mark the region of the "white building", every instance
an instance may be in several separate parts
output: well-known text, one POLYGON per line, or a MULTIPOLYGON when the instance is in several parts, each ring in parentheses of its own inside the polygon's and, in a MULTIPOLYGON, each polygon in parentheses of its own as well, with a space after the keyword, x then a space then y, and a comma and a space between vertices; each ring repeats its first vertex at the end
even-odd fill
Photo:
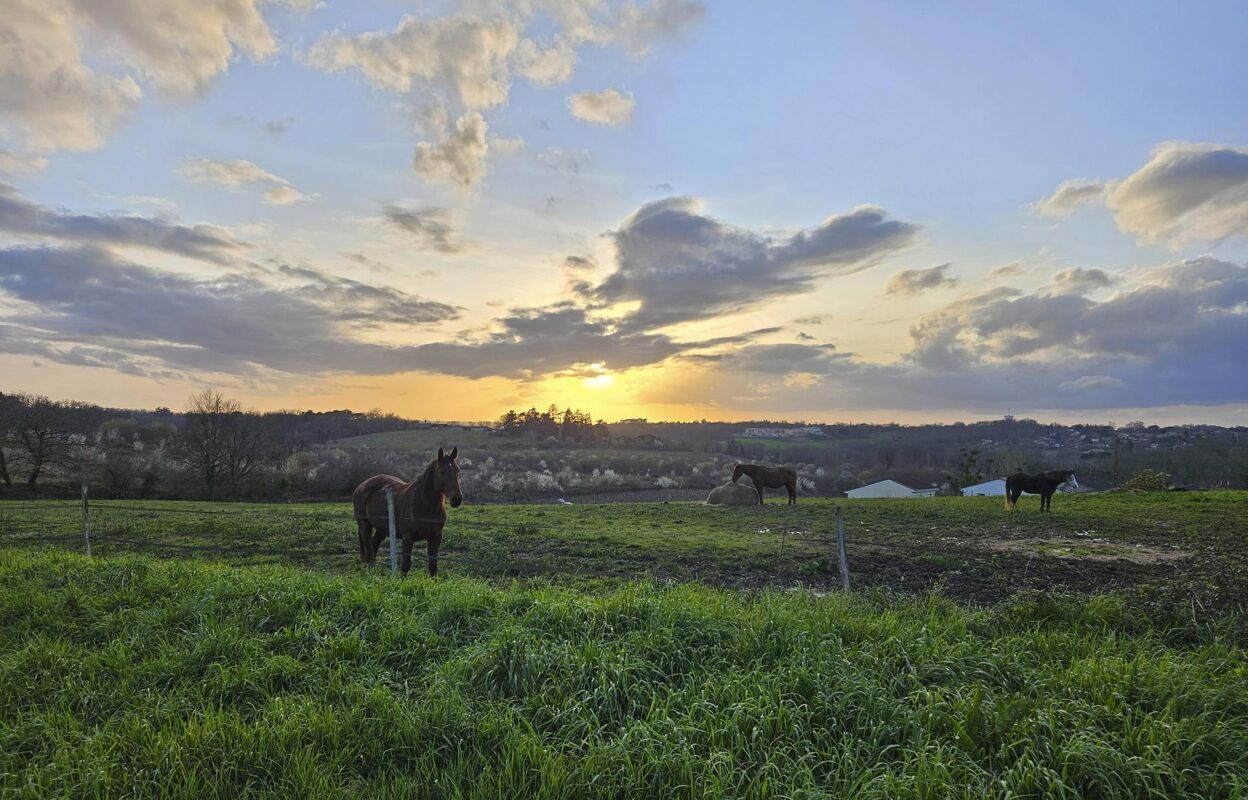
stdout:
POLYGON ((930 497, 934 496, 937 490, 935 488, 914 490, 890 479, 886 479, 872 484, 847 491, 846 493, 849 498, 907 498, 930 497))
POLYGON ((1003 479, 995 479, 972 486, 965 487, 961 491, 962 496, 1004 496, 1006 493, 1006 481, 1003 479))

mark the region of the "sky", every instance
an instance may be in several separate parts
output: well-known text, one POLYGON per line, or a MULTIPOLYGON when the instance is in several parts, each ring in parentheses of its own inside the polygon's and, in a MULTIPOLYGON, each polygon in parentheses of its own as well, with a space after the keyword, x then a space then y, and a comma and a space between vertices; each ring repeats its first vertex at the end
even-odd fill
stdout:
POLYGON ((422 419, 491 420, 509 408, 576 406, 600 418, 929 422, 1027 416, 1054 421, 1248 424, 1248 7, 1241 3, 770 3, 685 0, 476 0, 424 3, 401 0, 166 0, 155 15, 145 0, 0 0, 0 379, 0 388, 123 407, 184 406, 189 395, 211 385, 257 409, 379 409, 422 419))

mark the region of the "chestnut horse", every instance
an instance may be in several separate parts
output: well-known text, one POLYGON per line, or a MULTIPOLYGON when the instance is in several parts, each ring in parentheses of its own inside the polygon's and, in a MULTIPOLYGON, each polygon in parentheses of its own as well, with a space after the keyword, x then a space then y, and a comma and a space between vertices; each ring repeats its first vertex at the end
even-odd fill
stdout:
POLYGON ((797 475, 793 469, 786 467, 772 467, 765 465, 739 463, 735 465, 731 481, 735 484, 742 475, 748 476, 752 481, 759 498, 759 505, 764 502, 764 488, 774 488, 785 487, 788 492, 788 504, 796 504, 797 475))
POLYGON ((452 507, 459 507, 463 501, 459 478, 456 447, 446 456, 440 447, 436 458, 415 481, 408 482, 391 475, 376 475, 362 482, 353 493, 352 504, 358 527, 360 560, 374 565, 378 548, 389 535, 388 510, 385 489, 390 486, 393 490, 396 534, 403 537, 401 571, 404 576, 409 572, 413 542, 420 540, 427 541, 428 575, 436 577, 438 552, 446 519, 445 501, 449 497, 452 507))
POLYGON ((1041 496, 1041 511, 1051 511, 1051 498, 1060 485, 1068 485, 1078 489, 1078 484, 1073 470, 1051 470, 1034 475, 1018 472, 1006 478, 1006 509, 1014 510, 1019 497, 1024 491, 1041 496))

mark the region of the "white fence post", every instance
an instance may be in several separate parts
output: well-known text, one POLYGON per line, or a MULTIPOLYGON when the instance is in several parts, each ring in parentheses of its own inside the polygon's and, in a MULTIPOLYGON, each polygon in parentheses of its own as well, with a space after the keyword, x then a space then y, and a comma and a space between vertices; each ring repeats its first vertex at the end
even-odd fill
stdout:
POLYGON ((394 497, 393 487, 387 486, 385 490, 386 494, 389 531, 389 544, 391 572, 394 573, 398 571, 394 497))
POLYGON ((838 505, 836 508, 836 526, 839 568, 843 591, 847 593, 850 591, 850 582, 845 542, 843 512, 842 508, 838 505))
POLYGON ((86 484, 81 485, 82 509, 82 527, 85 544, 85 552, 89 557, 92 553, 91 548, 89 510, 88 499, 88 488, 86 484))

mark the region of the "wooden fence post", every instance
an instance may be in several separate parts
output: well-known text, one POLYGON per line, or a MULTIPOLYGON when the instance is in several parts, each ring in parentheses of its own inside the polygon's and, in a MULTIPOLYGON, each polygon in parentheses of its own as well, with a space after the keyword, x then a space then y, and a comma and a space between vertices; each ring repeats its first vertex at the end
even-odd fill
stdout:
POLYGON ((88 488, 86 484, 81 485, 82 511, 82 528, 85 544, 85 551, 88 556, 91 556, 90 524, 88 498, 88 488))
POLYGON ((843 591, 847 593, 850 591, 850 582, 845 542, 843 512, 842 508, 838 505, 836 508, 836 525, 839 568, 843 591))
POLYGON ((387 486, 385 490, 386 494, 389 531, 389 545, 391 573, 398 572, 396 530, 395 519, 394 496, 393 487, 387 486))

